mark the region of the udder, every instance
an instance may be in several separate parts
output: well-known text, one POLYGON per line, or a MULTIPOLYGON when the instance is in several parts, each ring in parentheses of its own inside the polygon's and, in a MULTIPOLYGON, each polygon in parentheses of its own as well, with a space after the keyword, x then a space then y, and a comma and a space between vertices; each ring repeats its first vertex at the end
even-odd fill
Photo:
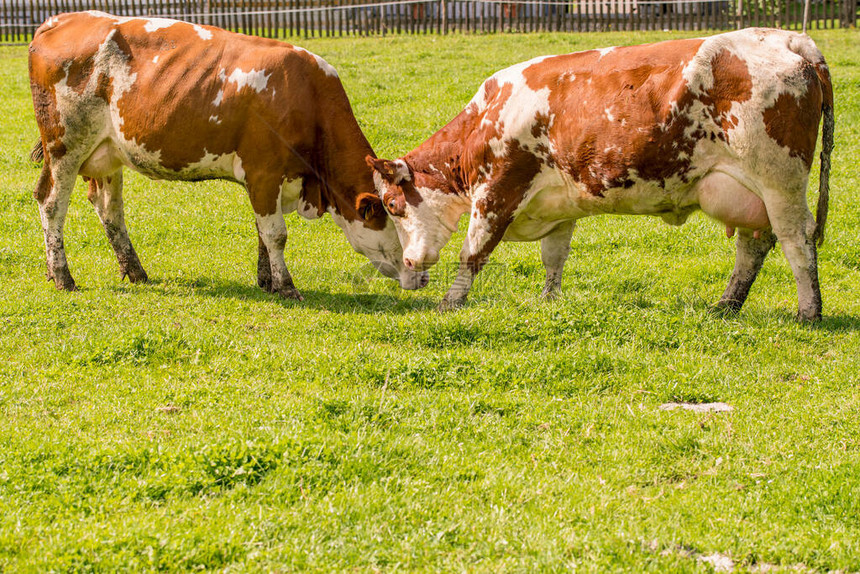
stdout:
POLYGON ((737 227, 759 232, 770 228, 770 223, 765 206, 762 200, 748 188, 729 175, 720 172, 710 174, 698 184, 698 200, 700 208, 709 216, 725 224, 727 236, 731 237, 737 227))
POLYGON ((98 146, 88 158, 84 162, 79 170, 80 175, 96 179, 105 177, 114 173, 122 167, 120 156, 114 145, 110 140, 106 140, 98 146))

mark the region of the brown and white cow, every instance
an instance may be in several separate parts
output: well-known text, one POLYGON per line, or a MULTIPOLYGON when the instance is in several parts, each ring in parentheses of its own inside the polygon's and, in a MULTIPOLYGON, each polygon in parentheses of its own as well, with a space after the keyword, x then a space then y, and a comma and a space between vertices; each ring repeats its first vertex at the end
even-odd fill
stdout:
POLYGON ((461 252, 459 273, 440 306, 441 310, 462 305, 477 274, 499 241, 541 241, 542 258, 547 274, 543 295, 550 297, 558 293, 576 219, 606 213, 657 215, 669 224, 680 225, 698 208, 725 225, 729 237, 738 229, 736 265, 718 308, 739 310, 765 258, 778 239, 796 277, 800 320, 817 320, 822 312, 815 249, 822 239, 827 210, 829 158, 833 143, 833 96, 829 73, 822 55, 808 36, 776 30, 749 29, 701 39, 689 39, 537 58, 501 71, 486 80, 464 111, 413 151, 396 161, 366 158, 377 171, 376 187, 400 234, 406 266, 421 271, 433 266, 464 213, 471 212, 467 236, 461 252), (806 189, 822 114, 825 118, 817 224, 806 204, 806 189))
POLYGON ((364 158, 374 153, 361 131, 335 69, 317 55, 282 42, 245 36, 216 28, 159 18, 122 18, 99 12, 61 14, 46 21, 37 31, 29 48, 31 88, 41 139, 34 151, 34 160, 44 156, 44 166, 36 188, 47 253, 48 276, 60 289, 75 289, 63 246, 63 225, 75 179, 79 174, 88 180, 89 195, 119 261, 121 274, 134 282, 148 279, 127 234, 123 213, 122 168, 127 166, 152 178, 175 180, 227 179, 246 186, 256 218, 259 243, 258 285, 287 298, 302 299, 286 267, 283 253, 287 235, 284 215, 295 210, 308 219, 330 213, 354 249, 368 257, 382 274, 398 279, 404 288, 418 288, 427 283, 427 274, 405 269, 397 233, 375 192, 372 172, 364 158))

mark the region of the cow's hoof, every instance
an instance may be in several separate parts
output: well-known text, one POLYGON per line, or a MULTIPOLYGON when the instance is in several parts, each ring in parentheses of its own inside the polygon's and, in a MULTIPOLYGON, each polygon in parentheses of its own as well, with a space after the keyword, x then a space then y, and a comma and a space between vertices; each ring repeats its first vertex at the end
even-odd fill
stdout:
POLYGON ((257 284, 261 289, 265 291, 270 293, 274 292, 273 286, 272 282, 271 277, 263 278, 258 277, 257 284))
POLYGON ((558 300, 561 296, 561 290, 558 288, 544 288, 541 294, 541 298, 547 301, 551 301, 558 300))
POLYGON ((709 308, 710 313, 715 316, 725 318, 734 316, 739 313, 741 306, 737 301, 727 300, 721 300, 709 308))
POLYGON ((796 321, 803 323, 816 323, 821 321, 822 317, 821 312, 817 311, 809 312, 799 311, 796 316, 796 321))
POLYGON ((286 299, 290 300, 303 301, 304 299, 298 290, 294 287, 286 287, 278 290, 277 292, 280 297, 286 299))
POLYGON ((441 313, 454 311, 459 309, 465 306, 466 299, 451 299, 443 298, 437 307, 437 311, 441 313))
POLYGON ((132 268, 121 272, 122 279, 127 277, 131 283, 145 283, 149 281, 147 273, 140 267, 136 268, 137 269, 132 268))
POLYGON ((48 281, 53 280, 57 289, 71 292, 77 290, 76 284, 69 271, 68 268, 52 271, 54 272, 48 271, 48 281))

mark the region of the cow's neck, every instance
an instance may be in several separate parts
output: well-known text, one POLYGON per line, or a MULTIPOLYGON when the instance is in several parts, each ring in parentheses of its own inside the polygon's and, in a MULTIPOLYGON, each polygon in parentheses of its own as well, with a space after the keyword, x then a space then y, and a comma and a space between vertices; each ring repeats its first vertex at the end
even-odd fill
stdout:
POLYGON ((363 193, 375 194, 372 171, 365 162, 365 156, 375 154, 352 114, 346 119, 342 113, 329 115, 326 121, 329 125, 325 132, 331 136, 323 138, 317 153, 318 160, 314 166, 322 183, 320 191, 327 206, 333 209, 341 216, 352 219, 355 214, 356 198, 363 193))
POLYGON ((467 160, 468 156, 469 136, 475 129, 479 118, 467 108, 423 143, 403 158, 416 173, 416 185, 434 188, 462 199, 468 197, 477 182, 475 168, 467 160))

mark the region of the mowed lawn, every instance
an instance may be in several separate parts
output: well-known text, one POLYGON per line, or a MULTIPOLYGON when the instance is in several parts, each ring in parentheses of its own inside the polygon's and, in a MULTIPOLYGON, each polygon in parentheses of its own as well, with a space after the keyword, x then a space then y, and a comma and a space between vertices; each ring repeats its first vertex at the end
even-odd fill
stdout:
MULTIPOLYGON (((830 64, 836 91, 836 134, 827 240, 819 255, 825 319, 815 326, 795 324, 796 290, 788 264, 778 248, 771 254, 740 315, 718 318, 707 310, 721 295, 733 265, 734 245, 720 225, 698 214, 680 229, 655 218, 607 216, 582 220, 574 236, 560 301, 539 300, 544 277, 537 243, 501 245, 464 310, 442 316, 433 310, 452 278, 463 231, 449 244, 427 290, 406 293, 371 273, 330 218, 310 222, 290 215, 287 261, 305 302, 286 302, 255 287, 257 241, 249 202, 240 186, 221 182, 190 184, 154 182, 126 171, 126 212, 132 240, 152 281, 142 286, 120 281, 113 253, 79 181, 66 225, 66 248, 80 292, 63 294, 46 282, 43 243, 33 190, 39 171, 26 157, 37 135, 28 88, 26 46, 0 49, 0 572, 193 570, 236 571, 702 571, 732 564, 736 571, 859 571, 860 567, 860 69, 860 36, 855 30, 813 33, 830 64), (728 403, 731 412, 662 411, 659 405, 673 401, 728 403)), ((680 34, 560 34, 297 40, 338 68, 365 133, 381 156, 401 156, 458 113, 490 72, 537 55, 670 38, 680 34)), ((818 164, 814 165, 809 204, 816 202, 818 164)))

